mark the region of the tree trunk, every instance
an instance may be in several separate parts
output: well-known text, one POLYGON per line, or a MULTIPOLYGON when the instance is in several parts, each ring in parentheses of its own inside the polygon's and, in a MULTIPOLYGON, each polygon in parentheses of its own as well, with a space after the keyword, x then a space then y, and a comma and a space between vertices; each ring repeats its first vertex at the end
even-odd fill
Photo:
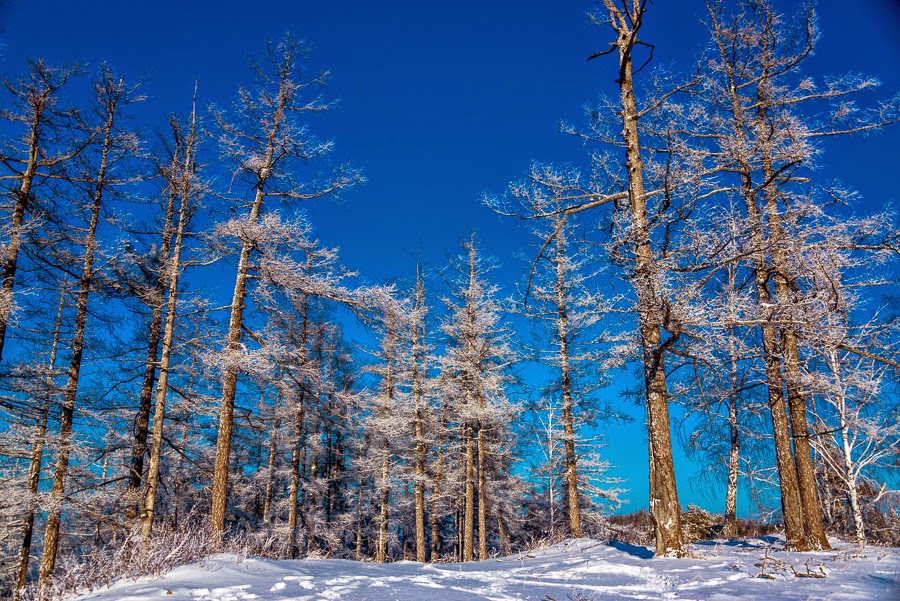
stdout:
MULTIPOLYGON (((799 485, 791 448, 789 428, 787 421, 781 367, 779 362, 775 328, 772 324, 773 307, 768 281, 768 270, 765 257, 765 244, 757 201, 757 188, 752 177, 752 168, 747 157, 742 155, 737 157, 742 186, 742 194, 746 207, 751 247, 751 257, 759 317, 763 322, 760 327, 768 395, 768 403, 772 421, 783 516, 785 521, 786 547, 801 550, 806 547, 799 485)), ((727 70, 731 104, 733 133, 736 141, 734 146, 739 149, 745 148, 744 117, 734 75, 727 60, 722 60, 727 70)), ((727 57, 727 49, 722 48, 723 59, 727 57)))
POLYGON ((426 454, 423 425, 423 415, 425 408, 425 402, 422 379, 427 377, 427 366, 424 359, 424 283, 421 274, 417 273, 415 309, 413 324, 413 340, 412 367, 413 391, 415 406, 415 418, 414 431, 416 448, 415 453, 415 479, 414 484, 415 512, 416 562, 426 562, 425 511, 424 493, 426 468, 425 464, 426 454))
POLYGON ((794 457, 797 470, 804 516, 804 529, 810 548, 820 550, 831 550, 823 525, 821 508, 815 474, 815 469, 812 462, 806 404, 800 383, 800 370, 796 337, 790 326, 782 334, 782 350, 785 356, 785 377, 787 385, 788 401, 794 448, 794 457))
POLYGON ((843 471, 842 478, 847 489, 847 497, 854 523, 854 542, 861 546, 866 544, 865 525, 860 502, 854 463, 852 455, 852 446, 848 429, 846 401, 840 377, 840 367, 835 353, 832 349, 829 359, 831 369, 835 383, 839 388, 836 406, 839 417, 843 471))
POLYGON ((440 432, 439 430, 437 445, 437 455, 435 463, 435 483, 431 505, 431 526, 432 538, 431 542, 432 548, 431 560, 433 561, 440 556, 441 550, 440 521, 441 485, 443 473, 443 454, 444 436, 447 426, 446 419, 447 405, 445 400, 442 411, 440 432))
POLYGON ((464 540, 463 545, 463 561, 472 561, 474 557, 474 529, 475 507, 474 503, 475 487, 475 477, 474 470, 475 452, 471 426, 465 426, 464 440, 466 457, 465 472, 465 506, 463 536, 464 540))
MULTIPOLYGON (((14 203, 9 214, 9 238, 0 267, 0 360, 4 349, 7 328, 13 307, 13 295, 18 257, 25 231, 24 222, 35 178, 38 174, 38 169, 56 166, 76 156, 84 146, 72 149, 70 153, 53 157, 47 157, 47 148, 41 146, 47 137, 46 124, 61 117, 62 110, 54 109, 54 98, 70 78, 81 73, 81 66, 73 65, 60 69, 48 67, 40 60, 31 63, 29 76, 18 84, 6 80, 6 89, 29 110, 30 115, 7 115, 8 119, 28 123, 26 158, 19 160, 8 157, 3 161, 16 175, 20 181, 18 189, 13 192, 14 203), (20 173, 11 167, 12 162, 24 165, 20 173)), ((61 118, 68 120, 70 115, 61 118)))
MULTIPOLYGON (((180 276, 181 265, 180 258, 183 246, 183 236, 192 211, 189 205, 191 193, 191 183, 195 168, 194 146, 196 135, 196 110, 195 105, 191 118, 191 128, 185 149, 185 162, 178 192, 181 199, 178 211, 178 224, 175 230, 175 237, 171 255, 167 251, 168 263, 166 272, 168 278, 167 291, 166 315, 162 338, 162 353, 159 365, 159 378, 157 384, 147 481, 143 501, 141 516, 142 544, 148 545, 153 527, 155 502, 158 490, 167 394, 176 316, 178 284, 180 276)), ((196 103, 196 90, 195 88, 194 106, 196 103)))
POLYGON ((387 554, 387 536, 389 493, 389 458, 386 454, 382 461, 381 472, 381 483, 380 485, 381 499, 379 515, 379 527, 375 561, 378 563, 385 563, 387 554))
POLYGON ((484 429, 479 427, 477 436, 478 482, 478 511, 479 533, 479 560, 483 560, 487 559, 487 521, 486 517, 487 513, 486 466, 486 457, 484 435, 484 429))
POLYGON ((678 500, 673 462, 664 357, 664 351, 661 347, 660 318, 656 288, 654 259, 650 243, 650 228, 646 211, 646 201, 643 178, 643 164, 639 142, 637 109, 633 86, 633 68, 631 55, 643 16, 643 8, 637 8, 633 27, 629 25, 629 21, 615 6, 612 0, 604 0, 618 36, 616 43, 619 59, 619 85, 621 96, 623 138, 625 143, 631 230, 635 264, 632 282, 637 297, 647 403, 650 465, 650 513, 654 525, 657 555, 685 556, 686 550, 682 535, 680 506, 678 500))
MULTIPOLYGON (((264 493, 263 508, 263 523, 268 524, 272 524, 272 509, 274 498, 274 491, 276 460, 278 452, 278 434, 280 427, 280 419, 276 419, 271 433, 267 459, 266 474, 266 484, 264 493)), ((277 416, 281 400, 281 390, 279 389, 276 396, 274 411, 277 416)))
POLYGON ((303 443, 304 415, 304 402, 305 396, 304 391, 300 389, 296 403, 294 427, 293 446, 291 454, 291 469, 289 479, 289 511, 288 515, 289 545, 291 557, 296 558, 299 552, 297 531, 298 523, 298 507, 300 483, 300 466, 303 443))
MULTIPOLYGON (((16 200, 10 224, 10 239, 7 245, 2 277, 2 289, 0 289, 0 359, 1 361, 8 321, 12 311, 13 301, 13 293, 18 255, 21 245, 24 216, 33 179, 36 160, 30 156, 29 161, 19 190, 15 196, 16 200)), ((32 154, 38 149, 34 148, 32 154)))
POLYGON ((569 531, 572 537, 581 538, 581 530, 577 467, 577 459, 575 449, 575 441, 571 376, 569 367, 568 330, 568 321, 565 272, 563 260, 565 256, 564 234, 561 229, 557 235, 556 264, 556 290, 558 318, 558 333, 561 391, 563 403, 562 411, 564 434, 564 447, 566 467, 565 475, 568 523, 569 531))
POLYGON ((737 492, 739 472, 740 450, 740 442, 738 426, 738 384, 737 361, 734 337, 733 327, 728 327, 729 345, 730 373, 730 388, 728 402, 728 416, 730 448, 728 466, 728 473, 724 519, 723 536, 728 539, 734 538, 737 530, 736 515, 737 492))
POLYGON ((54 331, 48 365, 48 372, 44 383, 45 389, 40 410, 31 453, 28 475, 28 485, 29 501, 24 523, 17 578, 17 585, 14 594, 15 599, 19 598, 20 594, 19 590, 26 585, 31 546, 34 531, 36 496, 38 492, 50 407, 53 395, 54 377, 66 292, 64 282, 61 287, 59 304, 55 322, 54 331))
MULTIPOLYGON (((379 524, 378 541, 375 560, 379 563, 384 563, 387 557, 388 535, 388 520, 390 489, 390 469, 391 441, 386 438, 382 441, 384 456, 382 460, 380 489, 381 495, 381 503, 379 515, 379 524)), ((385 344, 387 364, 383 385, 388 406, 386 410, 388 419, 392 414, 394 393, 394 354, 396 347, 395 333, 391 324, 387 324, 385 336, 385 344)))
MULTIPOLYGON (((250 269, 250 254, 254 247, 254 242, 245 238, 242 242, 234 288, 225 352, 228 356, 224 370, 214 472, 213 476, 210 524, 215 538, 220 541, 224 533, 227 504, 231 442, 238 369, 234 364, 239 354, 248 277, 250 269)), ((272 117, 272 124, 266 139, 266 148, 262 161, 262 167, 256 174, 255 196, 247 220, 248 225, 254 226, 258 223, 265 196, 264 192, 268 177, 274 164, 275 142, 279 134, 284 116, 284 101, 288 84, 283 73, 278 94, 278 105, 272 117)))
POLYGON ((113 126, 118 110, 118 102, 124 89, 124 83, 119 81, 117 89, 111 93, 115 96, 110 99, 103 131, 103 140, 99 166, 94 185, 91 219, 86 239, 82 273, 79 279, 75 326, 70 362, 60 418, 59 448, 51 494, 52 503, 45 530, 38 585, 42 591, 49 586, 55 566, 60 534, 61 518, 66 480, 69 466, 73 422, 80 371, 82 363, 89 296, 94 274, 94 257, 96 250, 96 234, 104 191, 107 185, 106 177, 109 156, 113 141, 113 126))
POLYGON ((40 132, 40 126, 43 119, 43 106, 35 106, 31 124, 28 157, 19 189, 15 194, 15 203, 10 220, 9 233, 9 241, 6 247, 5 257, 2 273, 2 288, 0 288, 0 359, 1 361, 8 321, 12 311, 13 301, 13 291, 17 266, 17 261, 22 239, 24 217, 38 163, 40 132))
MULTIPOLYGON (((781 329, 781 349, 783 358, 795 462, 801 501, 806 549, 830 549, 824 529, 811 454, 805 400, 800 382, 801 376, 798 347, 793 324, 788 324, 781 329)), ((768 184, 765 189, 767 211, 775 286, 775 303, 783 309, 791 304, 790 282, 786 267, 785 241, 780 222, 777 194, 775 188, 773 167, 769 158, 764 156, 763 176, 768 184)))
MULTIPOLYGON (((151 313, 149 324, 147 351, 145 361, 145 371, 139 398, 139 405, 134 424, 134 435, 128 483, 126 489, 126 521, 132 521, 140 515, 143 503, 139 496, 144 479, 143 472, 150 421, 151 404, 153 399, 153 388, 156 377, 163 326, 163 312, 165 293, 169 283, 165 269, 161 269, 155 285, 150 293, 151 313)), ((163 266, 170 263, 171 242, 175 211, 175 203, 178 191, 170 181, 170 190, 163 227, 160 254, 163 258, 163 266)), ((176 150, 173 154, 171 169, 173 174, 178 172, 180 158, 178 154, 180 140, 176 139, 176 150)))

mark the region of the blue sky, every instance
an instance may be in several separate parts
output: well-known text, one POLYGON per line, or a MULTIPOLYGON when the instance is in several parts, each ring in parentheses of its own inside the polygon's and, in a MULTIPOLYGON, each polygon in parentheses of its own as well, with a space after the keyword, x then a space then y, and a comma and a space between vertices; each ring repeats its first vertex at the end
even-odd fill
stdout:
MULTIPOLYGON (((483 192, 500 192, 508 182, 523 174, 532 160, 580 163, 586 154, 579 141, 558 132, 558 121, 582 122, 583 106, 601 93, 613 92, 613 59, 586 62, 586 56, 606 46, 609 35, 586 20, 592 3, 525 0, 440 1, 256 0, 251 2, 173 1, 140 2, 87 0, 0 0, 0 73, 11 77, 23 71, 26 57, 45 58, 52 63, 82 60, 94 65, 106 60, 128 79, 143 79, 150 100, 141 110, 142 122, 162 129, 168 112, 188 113, 195 78, 199 80, 201 100, 227 104, 239 85, 252 83, 246 58, 260 52, 266 39, 279 39, 288 30, 312 43, 311 66, 333 72, 327 94, 340 100, 339 109, 317 121, 315 130, 336 141, 335 159, 349 160, 364 170, 368 183, 346 194, 340 204, 317 202, 307 208, 323 242, 341 247, 344 262, 373 281, 410 276, 419 250, 427 262, 439 267, 471 228, 477 228, 488 252, 505 264, 501 275, 509 282, 520 278, 524 268, 511 255, 527 241, 516 225, 499 219, 479 204, 483 192)), ((812 75, 860 71, 880 77, 883 96, 900 91, 900 4, 893 0, 828 0, 819 6, 823 39, 809 65, 812 75)), ((862 211, 874 210, 898 201, 896 182, 900 126, 879 134, 828 144, 821 169, 863 193, 862 211)), ((645 39, 655 43, 657 60, 685 65, 698 55, 706 39, 700 20, 706 10, 700 0, 658 1, 648 11, 645 39)), ((633 509, 646 503, 646 454, 637 425, 610 432, 610 458, 629 479, 633 509)), ((705 494, 691 492, 686 479, 692 468, 682 458, 678 465, 682 502, 698 501, 715 509, 705 494)), ((799 2, 781 2, 787 12, 799 2)))

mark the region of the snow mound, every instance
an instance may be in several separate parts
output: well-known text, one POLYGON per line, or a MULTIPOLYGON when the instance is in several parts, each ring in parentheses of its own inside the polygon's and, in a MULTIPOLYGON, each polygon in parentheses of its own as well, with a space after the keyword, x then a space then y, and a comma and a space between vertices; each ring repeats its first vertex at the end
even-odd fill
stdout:
POLYGON ((900 599, 900 550, 875 547, 860 548, 835 540, 833 551, 809 553, 786 552, 780 538, 767 537, 748 541, 711 542, 693 545, 691 559, 653 558, 651 548, 584 539, 570 540, 553 546, 508 557, 461 564, 421 564, 410 562, 379 564, 330 559, 274 560, 221 555, 178 568, 159 579, 121 580, 110 587, 77 598, 81 601, 230 601, 247 600, 272 601, 340 600, 457 601, 480 599, 495 601, 532 600, 548 601, 666 599, 723 601, 737 599, 805 600, 822 599, 873 601, 900 599))

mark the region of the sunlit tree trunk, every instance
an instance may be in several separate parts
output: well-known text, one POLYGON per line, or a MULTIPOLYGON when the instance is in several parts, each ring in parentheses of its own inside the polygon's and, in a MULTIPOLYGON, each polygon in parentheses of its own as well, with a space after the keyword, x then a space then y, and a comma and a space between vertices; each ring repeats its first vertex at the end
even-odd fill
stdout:
POLYGON ((475 491, 475 448, 471 426, 467 424, 464 428, 465 466, 465 506, 463 536, 463 561, 472 561, 474 557, 474 533, 475 505, 474 501, 475 491))
POLYGON ((39 574, 39 588, 44 590, 49 586, 55 565, 59 542, 62 510, 65 503, 64 494, 70 459, 73 421, 84 348, 89 296, 94 277, 94 260, 97 249, 96 235, 102 202, 107 186, 107 171, 114 140, 113 127, 119 115, 120 102, 125 91, 123 81, 114 82, 111 72, 104 70, 101 82, 97 84, 101 105, 104 111, 105 122, 103 126, 99 166, 93 185, 90 224, 85 238, 82 271, 78 281, 78 291, 70 362, 61 410, 59 442, 55 471, 51 492, 51 505, 44 534, 43 549, 39 574))
MULTIPOLYGON (((391 441, 386 439, 382 441, 384 457, 382 459, 380 480, 380 503, 377 544, 375 561, 382 564, 387 560, 389 504, 390 496, 390 457, 391 441)), ((387 362, 382 385, 387 404, 385 409, 388 418, 391 414, 394 396, 394 367, 396 343, 396 334, 392 326, 388 325, 385 334, 387 351, 385 355, 387 362)))
POLYGON ((487 468, 484 435, 484 429, 479 427, 477 435, 478 485, 478 511, 479 533, 479 559, 484 561, 487 557, 487 498, 486 475, 487 468))
POLYGON ((17 600, 20 594, 20 589, 26 585, 35 518, 35 497, 38 493, 44 448, 46 443, 47 426, 54 387, 54 375, 64 308, 67 291, 64 281, 61 285, 59 305, 55 321, 53 337, 48 364, 48 370, 44 383, 44 391, 33 441, 28 474, 28 492, 30 499, 24 521, 17 578, 17 586, 14 595, 17 600))
MULTIPOLYGON (((270 437, 266 469, 266 482, 263 503, 262 515, 263 523, 268 524, 272 523, 272 509, 274 498, 274 492, 276 461, 278 453, 278 435, 281 422, 277 417, 274 422, 270 437)), ((277 416, 281 403, 282 393, 279 388, 276 396, 274 412, 277 416)))
POLYGON ((612 26, 618 35, 614 45, 618 52, 619 64, 618 82, 621 96, 621 112, 628 178, 628 193, 631 233, 634 256, 634 272, 631 282, 637 297, 639 317, 639 330, 643 352, 644 381, 647 401, 650 466, 650 512, 654 526, 657 555, 686 555, 681 528, 681 513, 677 493, 672 452, 668 397, 664 359, 665 352, 661 345, 660 319, 655 278, 656 268, 650 242, 650 226, 647 215, 643 175, 643 167, 638 130, 638 113, 634 94, 632 56, 638 32, 643 21, 645 1, 633 0, 622 0, 623 9, 618 8, 613 0, 604 0, 612 26))
MULTIPOLYGON (((738 378, 737 351, 734 339, 734 327, 728 327, 729 351, 729 371, 730 387, 728 397, 729 453, 723 536, 727 538, 733 538, 736 534, 737 527, 736 516, 740 453, 740 441, 738 425, 738 378)), ((729 272, 730 279, 729 286, 733 286, 732 271, 729 272)), ((735 289, 731 287, 730 292, 735 289)))
MULTIPOLYGON (((181 256, 185 231, 191 215, 191 202, 194 189, 196 126, 196 88, 191 120, 191 126, 184 144, 184 165, 173 164, 173 185, 181 201, 177 213, 178 223, 174 233, 174 244, 168 257, 165 273, 167 278, 167 289, 166 314, 162 337, 162 350, 159 366, 159 378, 157 384, 147 479, 142 502, 141 521, 142 540, 144 545, 149 544, 154 518, 154 509, 158 490, 168 386, 175 326, 178 287, 181 269, 181 256)), ((173 120, 172 126, 177 141, 180 137, 178 122, 173 120)))
MULTIPOLYGON (((144 480, 143 474, 150 423, 150 416, 154 383, 156 379, 163 326, 163 311, 165 304, 165 293, 169 283, 165 270, 161 270, 154 286, 148 293, 148 300, 151 304, 151 314, 149 324, 145 371, 139 398, 138 412, 135 418, 129 478, 126 489, 126 501, 125 518, 129 521, 141 515, 142 500, 139 496, 144 480)), ((164 219, 160 252, 162 259, 161 265, 167 265, 170 261, 172 232, 173 234, 176 199, 179 192, 170 181, 168 199, 164 219)), ((175 149, 169 169, 173 175, 181 168, 180 140, 176 140, 175 149)))
MULTIPOLYGON (((806 401, 802 391, 798 347, 793 324, 788 324, 781 329, 781 350, 784 362, 784 370, 797 476, 800 496, 807 549, 830 549, 823 525, 814 469, 812 464, 807 417, 806 401)), ((789 305, 791 295, 790 282, 786 267, 785 242, 780 223, 777 192, 774 188, 775 176, 771 161, 767 156, 763 159, 763 176, 766 182, 766 203, 775 286, 775 304, 784 307, 789 305)))
POLYGON ((7 157, 0 151, 3 164, 12 169, 14 164, 20 164, 20 168, 14 170, 19 181, 18 189, 13 192, 14 202, 9 216, 8 239, 0 270, 0 359, 3 352, 8 323, 13 307, 13 294, 20 250, 25 232, 25 217, 32 194, 32 190, 39 168, 50 168, 69 160, 82 151, 82 146, 57 156, 52 156, 46 146, 47 130, 53 117, 54 107, 59 91, 69 79, 82 71, 78 65, 58 69, 46 66, 42 61, 32 62, 28 78, 18 82, 6 82, 7 89, 23 106, 25 113, 18 116, 11 112, 5 113, 4 117, 25 124, 27 132, 23 158, 7 157))
POLYGON ((570 534, 576 538, 581 538, 581 526, 579 502, 578 481, 574 426, 572 384, 569 363, 569 343, 568 310, 566 298, 566 277, 564 263, 566 252, 564 231, 560 229, 556 241, 556 282, 555 286, 557 309, 557 328, 559 348, 560 378, 562 401, 562 418, 564 431, 565 475, 568 523, 570 534))
POLYGON ((425 409, 425 398, 423 381, 427 376, 427 368, 424 349, 424 321, 425 317, 424 280, 420 272, 417 275, 412 337, 412 371, 415 412, 414 434, 415 438, 415 478, 414 485, 415 507, 416 558, 417 562, 426 562, 425 511, 424 493, 426 470, 426 451, 423 422, 425 409))

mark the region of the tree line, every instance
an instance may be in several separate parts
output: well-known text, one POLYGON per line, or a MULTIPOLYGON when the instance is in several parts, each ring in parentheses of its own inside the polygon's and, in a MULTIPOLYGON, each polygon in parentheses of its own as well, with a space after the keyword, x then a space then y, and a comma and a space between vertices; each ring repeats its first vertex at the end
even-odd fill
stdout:
POLYGON ((650 482, 649 510, 658 555, 687 554, 673 455, 674 436, 724 491, 724 536, 736 535, 738 486, 744 486, 762 508, 774 494, 789 549, 827 549, 829 531, 857 540, 879 539, 878 524, 898 524, 895 484, 898 463, 897 310, 891 295, 898 237, 891 212, 856 216, 853 194, 814 168, 825 140, 889 127, 900 118, 900 101, 873 95, 876 79, 854 74, 817 82, 803 71, 819 37, 813 8, 785 18, 771 0, 707 1, 708 44, 695 66, 657 69, 643 23, 654 14, 646 0, 604 0, 590 16, 609 42, 587 58, 616 82, 618 94, 587 108, 585 122, 562 127, 586 144, 585 167, 538 162, 504 191, 484 197, 486 207, 526 227, 533 241, 518 289, 502 288, 474 233, 445 267, 418 265, 399 283, 373 286, 343 264, 337 251, 320 241, 301 205, 365 184, 360 170, 332 159, 333 143, 314 134, 315 116, 333 107, 324 90, 327 73, 310 71, 305 44, 291 37, 269 44, 253 66, 255 79, 227 108, 204 105, 197 89, 189 115, 170 117, 165 134, 146 140, 132 119, 145 96, 110 68, 30 62, 21 78, 6 80, 3 116, 3 271, 0 298, 0 590, 50 592, 62 558, 89 558, 99 547, 126 544, 137 557, 160 531, 205 524, 213 548, 247 535, 259 551, 287 558, 322 554, 360 559, 473 560, 519 549, 548 537, 615 535, 604 515, 619 505, 622 489, 603 456, 601 432, 621 409, 603 387, 636 368, 631 396, 645 410, 650 482), (76 104, 71 89, 88 84, 91 100, 76 104), (229 305, 216 306, 222 286, 234 287, 229 305), (350 323, 367 331, 361 340, 344 333, 350 323), (525 377, 528 365, 538 365, 542 378, 525 377))

